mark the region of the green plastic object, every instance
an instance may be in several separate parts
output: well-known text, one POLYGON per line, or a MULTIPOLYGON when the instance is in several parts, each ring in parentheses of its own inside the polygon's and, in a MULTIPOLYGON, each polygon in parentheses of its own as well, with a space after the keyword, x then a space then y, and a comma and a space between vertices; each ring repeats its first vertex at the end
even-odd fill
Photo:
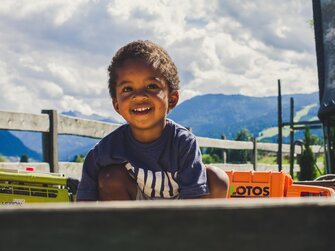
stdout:
POLYGON ((16 170, 0 169, 0 203, 3 205, 30 203, 37 202, 37 203, 48 202, 70 202, 75 200, 75 193, 68 184, 69 179, 60 174, 31 172, 16 170))

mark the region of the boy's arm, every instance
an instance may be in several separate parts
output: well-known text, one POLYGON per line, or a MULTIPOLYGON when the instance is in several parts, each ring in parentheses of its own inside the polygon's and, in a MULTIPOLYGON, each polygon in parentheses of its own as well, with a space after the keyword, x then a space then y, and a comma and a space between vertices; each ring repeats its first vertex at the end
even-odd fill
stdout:
POLYGON ((181 199, 200 198, 209 194, 209 190, 207 182, 206 169, 202 161, 201 153, 196 141, 195 136, 192 137, 194 138, 188 139, 180 152, 180 169, 177 175, 177 179, 180 191, 181 199))
POLYGON ((204 195, 192 198, 193 199, 208 199, 213 198, 218 199, 227 198, 229 189, 229 177, 224 170, 214 166, 206 165, 207 184, 208 184, 210 192, 208 195, 204 195))
POLYGON ((90 150, 85 159, 83 166, 81 181, 80 181, 78 189, 76 196, 76 200, 79 201, 97 201, 98 199, 98 170, 94 156, 94 149, 90 150))

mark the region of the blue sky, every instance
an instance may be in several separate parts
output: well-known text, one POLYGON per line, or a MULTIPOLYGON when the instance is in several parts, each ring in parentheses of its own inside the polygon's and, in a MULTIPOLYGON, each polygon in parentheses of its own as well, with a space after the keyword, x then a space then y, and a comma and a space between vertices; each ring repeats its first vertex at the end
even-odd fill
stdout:
POLYGON ((114 0, 108 1, 90 0, 36 0, 32 1, 16 0, 2 0, 0 7, 0 110, 35 113, 39 113, 43 109, 56 109, 60 111, 76 110, 88 115, 94 113, 111 116, 115 116, 107 90, 107 67, 113 55, 118 48, 131 41, 139 39, 149 39, 159 44, 167 50, 175 62, 179 70, 181 81, 181 102, 196 95, 211 93, 240 94, 252 96, 272 96, 277 94, 277 79, 282 79, 282 90, 283 94, 298 93, 310 93, 318 90, 314 35, 308 21, 312 18, 312 1, 300 0, 267 1, 263 0, 248 1, 168 0, 114 0))

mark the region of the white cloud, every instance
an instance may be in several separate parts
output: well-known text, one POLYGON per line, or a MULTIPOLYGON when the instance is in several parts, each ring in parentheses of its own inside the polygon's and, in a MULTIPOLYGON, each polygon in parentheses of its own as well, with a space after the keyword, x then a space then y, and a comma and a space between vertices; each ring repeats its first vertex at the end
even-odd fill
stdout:
POLYGON ((73 97, 69 96, 64 96, 62 100, 59 102, 60 106, 61 109, 65 111, 69 111, 71 110, 78 111, 84 114, 91 114, 94 112, 91 108, 89 104, 84 101, 80 99, 77 99, 73 97))
POLYGON ((0 14, 4 16, 8 16, 12 18, 21 20, 39 18, 44 18, 46 22, 49 18, 53 23, 55 25, 61 25, 68 21, 73 15, 79 9, 81 5, 86 4, 90 1, 86 0, 74 0, 70 1, 64 0, 51 0, 47 1, 41 0, 34 0, 33 4, 30 2, 23 0, 2 0, 0 8, 0 14))
POLYGON ((43 72, 43 68, 36 62, 35 62, 34 58, 31 57, 27 55, 23 57, 20 57, 19 60, 19 64, 20 62, 22 66, 27 68, 33 71, 38 72, 43 72))
POLYGON ((0 83, 2 88, 0 109, 33 112, 38 112, 43 109, 52 108, 62 111, 75 110, 88 114, 93 113, 116 116, 112 108, 107 88, 107 67, 115 51, 126 43, 136 39, 149 39, 162 45, 171 55, 178 67, 181 78, 181 101, 197 95, 211 93, 240 94, 259 96, 277 94, 277 79, 282 79, 283 93, 300 93, 318 91, 313 32, 308 23, 312 15, 311 2, 302 0, 283 1, 279 4, 275 1, 210 1, 144 0, 140 1, 122 0, 100 1, 78 0, 71 1, 63 0, 36 0, 33 5, 29 1, 17 0, 2 0, 0 7, 0 83))
POLYGON ((60 65, 54 62, 50 62, 47 66, 48 69, 52 74, 53 75, 61 79, 62 80, 67 82, 71 84, 75 84, 76 83, 76 79, 73 72, 72 72, 66 67, 62 65, 60 65))
POLYGON ((64 94, 63 90, 60 86, 55 83, 47 81, 42 81, 37 84, 39 84, 37 90, 38 92, 39 90, 39 97, 43 97, 43 99, 60 99, 62 98, 64 94))
POLYGON ((201 95, 203 94, 199 91, 198 91, 191 89, 183 88, 185 89, 181 90, 180 95, 181 96, 184 98, 178 102, 180 103, 182 101, 189 99, 195 96, 201 95))

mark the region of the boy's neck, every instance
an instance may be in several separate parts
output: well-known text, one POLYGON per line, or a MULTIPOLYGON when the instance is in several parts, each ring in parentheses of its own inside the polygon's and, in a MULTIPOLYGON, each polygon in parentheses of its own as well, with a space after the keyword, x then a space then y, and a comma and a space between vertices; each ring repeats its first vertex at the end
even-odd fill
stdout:
POLYGON ((135 128, 130 125, 131 131, 134 138, 141 143, 148 143, 152 142, 156 140, 161 136, 166 125, 166 121, 165 119, 161 126, 157 126, 153 128, 143 129, 135 128))

